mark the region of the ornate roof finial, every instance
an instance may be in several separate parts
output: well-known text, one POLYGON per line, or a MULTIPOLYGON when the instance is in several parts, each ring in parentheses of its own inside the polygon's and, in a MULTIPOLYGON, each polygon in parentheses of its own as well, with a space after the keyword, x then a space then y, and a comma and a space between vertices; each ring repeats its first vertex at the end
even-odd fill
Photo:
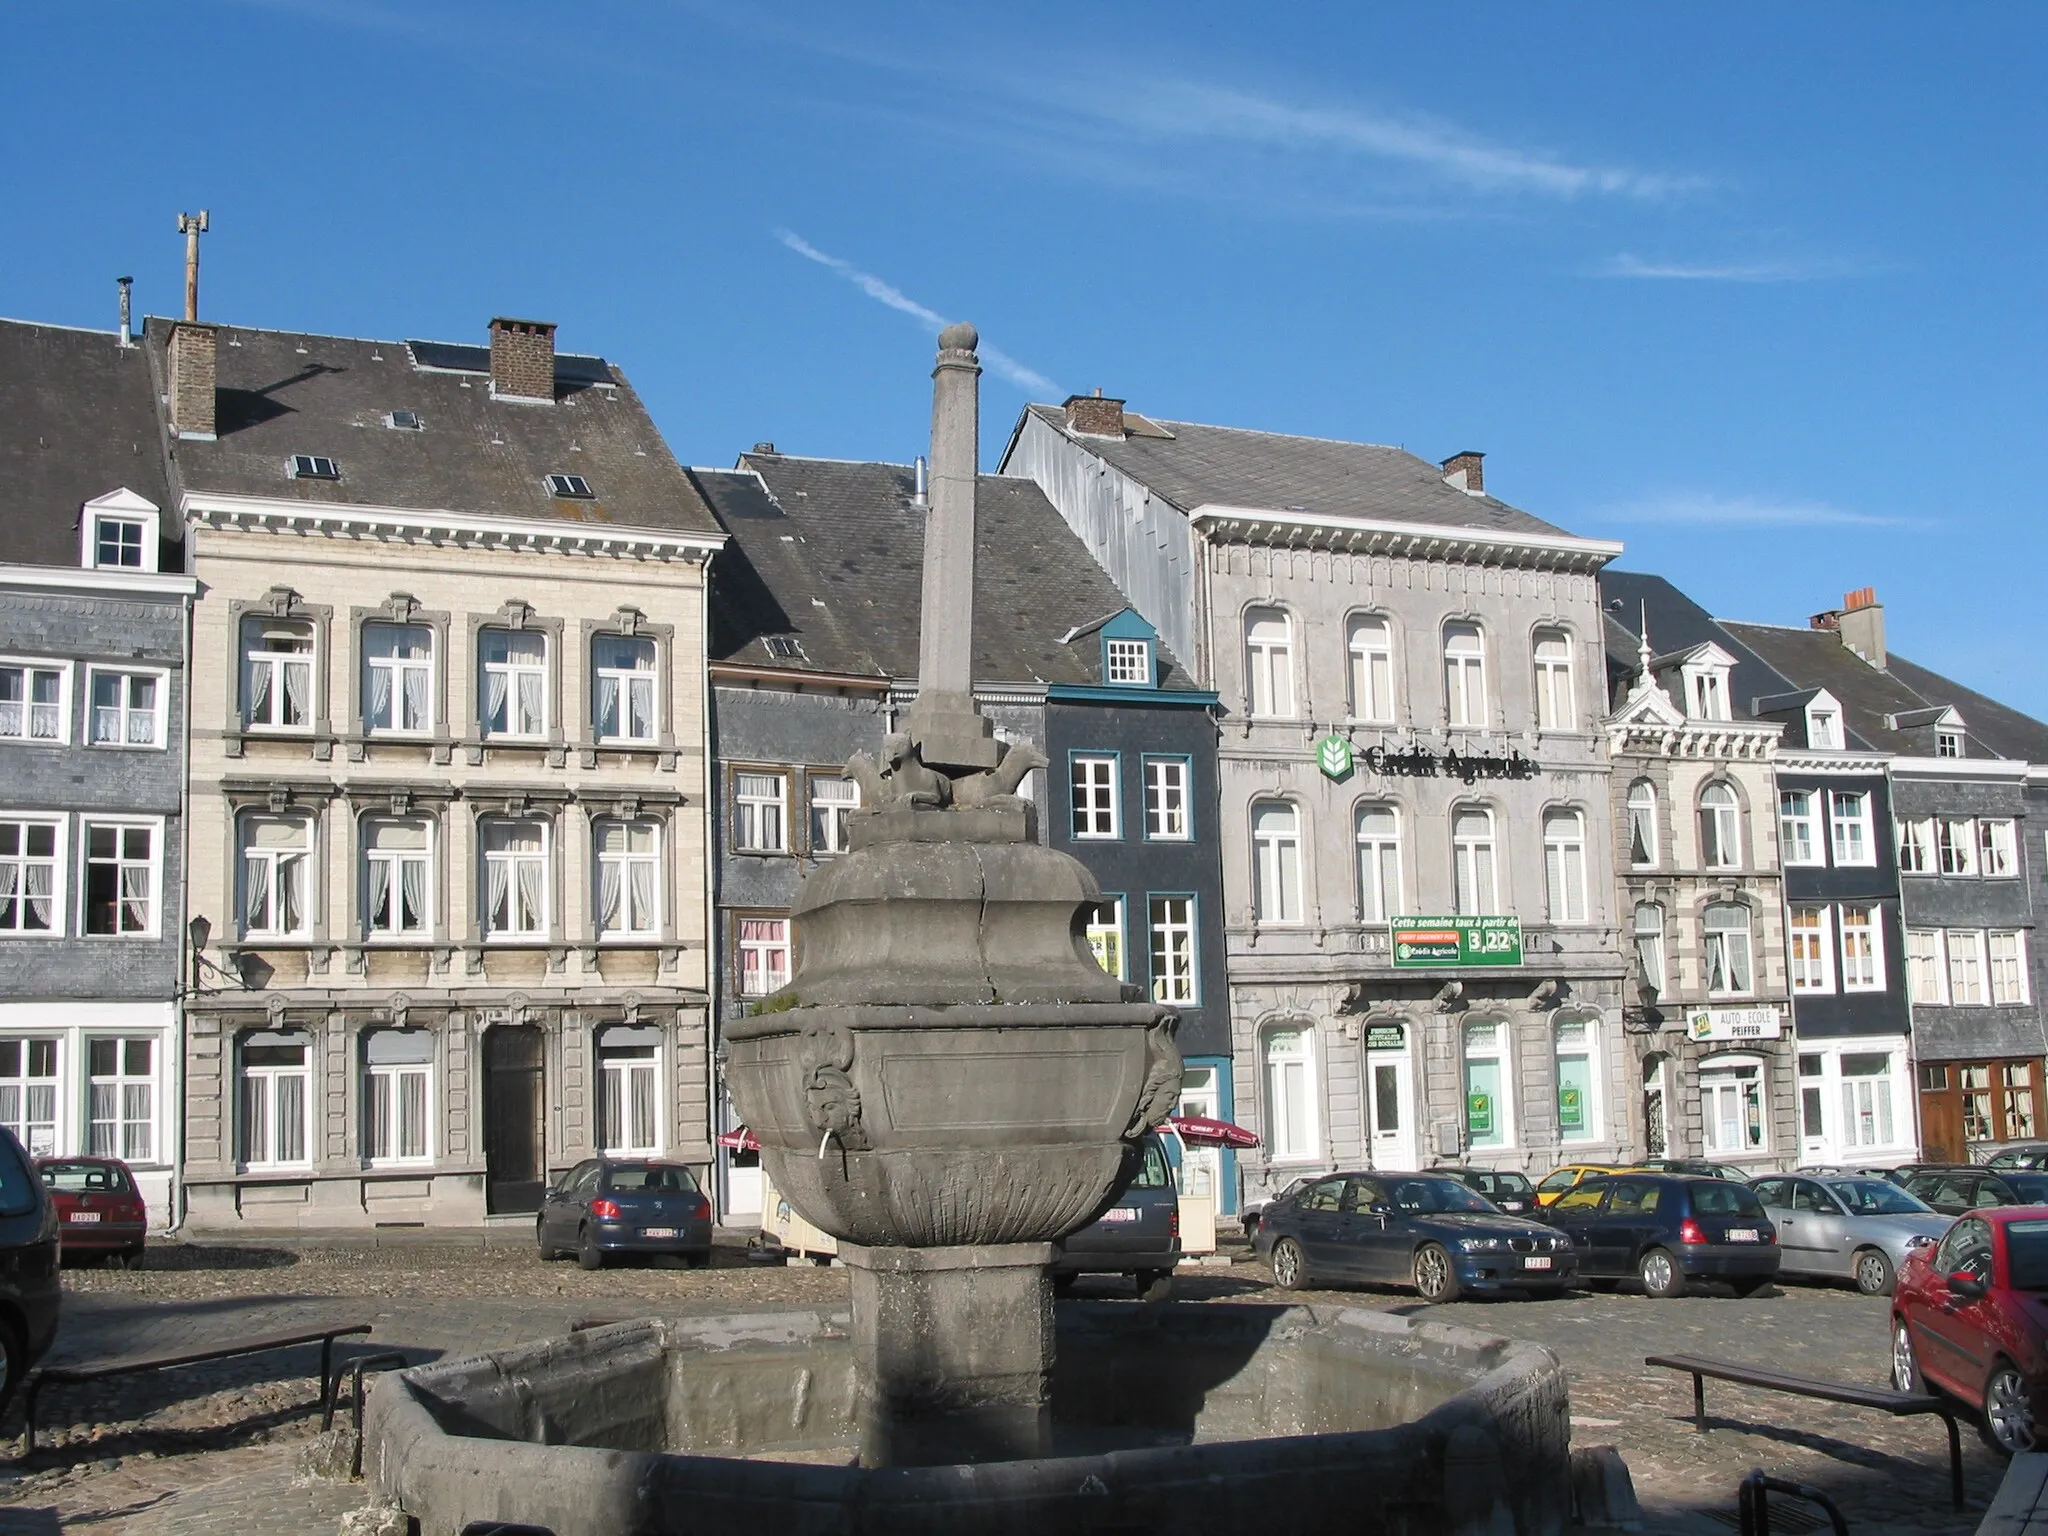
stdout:
POLYGON ((1651 671, 1652 651, 1647 622, 1647 606, 1645 601, 1640 606, 1640 623, 1639 658, 1640 686, 1646 688, 1654 685, 1651 671))

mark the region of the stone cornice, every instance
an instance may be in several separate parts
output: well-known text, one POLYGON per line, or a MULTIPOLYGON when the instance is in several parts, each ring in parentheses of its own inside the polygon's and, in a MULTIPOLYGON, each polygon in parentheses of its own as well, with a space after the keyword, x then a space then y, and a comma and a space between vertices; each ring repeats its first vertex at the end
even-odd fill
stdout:
POLYGON ((180 510, 188 522, 222 530, 330 537, 377 542, 604 556, 665 561, 703 561, 726 543, 725 534, 670 531, 614 524, 599 525, 560 520, 505 517, 432 509, 315 503, 250 496, 186 492, 180 510))
POLYGON ((1696 760, 1778 762, 1778 742, 1784 728, 1778 723, 1688 720, 1681 724, 1667 724, 1649 720, 1610 721, 1607 728, 1610 751, 1616 755, 1647 755, 1696 760))
POLYGON ((1189 513, 1190 525, 1213 542, 1321 550, 1347 554, 1379 554, 1410 558, 1594 572, 1624 552, 1622 543, 1560 535, 1544 535, 1322 515, 1312 513, 1204 504, 1189 513))
POLYGON ((59 566, 0 564, 0 587, 56 588, 102 595, 165 597, 191 597, 197 593, 197 579, 180 574, 59 566))

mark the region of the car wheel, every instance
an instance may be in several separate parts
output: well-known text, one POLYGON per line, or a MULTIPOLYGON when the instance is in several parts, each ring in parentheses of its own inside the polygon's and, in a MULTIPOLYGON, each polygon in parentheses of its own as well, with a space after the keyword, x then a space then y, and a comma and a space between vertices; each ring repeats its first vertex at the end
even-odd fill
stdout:
POLYGON ((544 1221, 537 1217, 535 1231, 539 1257, 544 1263, 557 1258, 557 1251, 547 1241, 544 1221))
POLYGON ((1424 1301, 1434 1304, 1448 1303, 1458 1299, 1461 1289, 1450 1254, 1441 1246, 1431 1242, 1418 1250, 1413 1261, 1413 1275, 1415 1287, 1424 1301))
POLYGON ((0 1411, 4 1411, 12 1399, 25 1369, 25 1348, 12 1326, 0 1323, 0 1374, 0 1411))
POLYGON ((1873 1248, 1860 1250, 1854 1258, 1854 1276, 1858 1290, 1866 1295, 1889 1296, 1893 1293, 1896 1277, 1892 1262, 1882 1251, 1873 1248))
POLYGON ((1893 1389, 1902 1393, 1925 1394, 1928 1389, 1921 1375, 1908 1327, 1903 1318, 1895 1316, 1893 1322, 1893 1333, 1891 1359, 1891 1380, 1893 1389))
POLYGON ((1305 1287, 1308 1282, 1308 1273, 1304 1255, 1298 1243, 1291 1239, 1284 1238, 1275 1244, 1270 1256, 1270 1261, 1275 1284, 1280 1289, 1293 1290, 1305 1287))
POLYGON ((1134 1273, 1134 1281, 1139 1299, 1146 1302, 1161 1302, 1167 1299, 1172 1290, 1172 1272, 1163 1270, 1141 1270, 1134 1273))
POLYGON ((596 1271, 602 1269, 605 1263, 605 1255, 597 1245, 594 1235, 586 1225, 579 1230, 578 1262, 583 1270, 596 1271))
POLYGON ((1638 1274, 1647 1295, 1661 1299, 1675 1298, 1684 1294, 1686 1287, 1686 1278, 1675 1258, 1668 1250, 1660 1247, 1652 1249, 1642 1257, 1638 1264, 1638 1274))
POLYGON ((2033 1448, 2034 1430, 2031 1393, 2027 1383, 2016 1367, 2001 1359, 1994 1367, 1985 1384, 1982 1429, 1987 1443, 2000 1454, 2009 1456, 2033 1448))

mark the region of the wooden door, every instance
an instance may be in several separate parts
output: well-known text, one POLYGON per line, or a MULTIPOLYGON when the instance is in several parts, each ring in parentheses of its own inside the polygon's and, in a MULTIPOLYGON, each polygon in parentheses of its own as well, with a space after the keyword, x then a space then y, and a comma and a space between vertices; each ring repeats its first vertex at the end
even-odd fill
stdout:
POLYGON ((1920 1098, 1921 1122, 1921 1159, 1930 1162, 1958 1162, 1967 1160, 1960 1095, 1954 1084, 1954 1068, 1945 1066, 1936 1068, 1922 1068, 1923 1085, 1938 1081, 1941 1087, 1923 1086, 1920 1098))
POLYGON ((544 1102, 544 1039, 538 1027, 495 1027, 485 1035, 485 1080, 486 1206, 492 1214, 536 1211, 546 1186, 544 1102))

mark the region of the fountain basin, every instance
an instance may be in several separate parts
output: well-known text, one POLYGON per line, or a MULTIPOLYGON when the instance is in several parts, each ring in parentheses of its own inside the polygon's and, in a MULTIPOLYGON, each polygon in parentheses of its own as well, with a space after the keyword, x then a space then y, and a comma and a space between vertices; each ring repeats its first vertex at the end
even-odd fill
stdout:
POLYGON ((1117 1533, 1244 1529, 1358 1533, 1561 1531, 1570 1505, 1569 1436, 1565 1372, 1549 1350, 1453 1326, 1353 1308, 1219 1304, 1143 1308, 1117 1303, 1062 1304, 1051 1392, 1053 1455, 1034 1460, 870 1469, 851 1464, 858 1436, 856 1364, 847 1311, 810 1311, 628 1323, 382 1377, 367 1407, 365 1460, 380 1491, 418 1518, 423 1536, 452 1536, 471 1521, 526 1521, 565 1536, 661 1536, 689 1532, 806 1533, 1117 1533))

